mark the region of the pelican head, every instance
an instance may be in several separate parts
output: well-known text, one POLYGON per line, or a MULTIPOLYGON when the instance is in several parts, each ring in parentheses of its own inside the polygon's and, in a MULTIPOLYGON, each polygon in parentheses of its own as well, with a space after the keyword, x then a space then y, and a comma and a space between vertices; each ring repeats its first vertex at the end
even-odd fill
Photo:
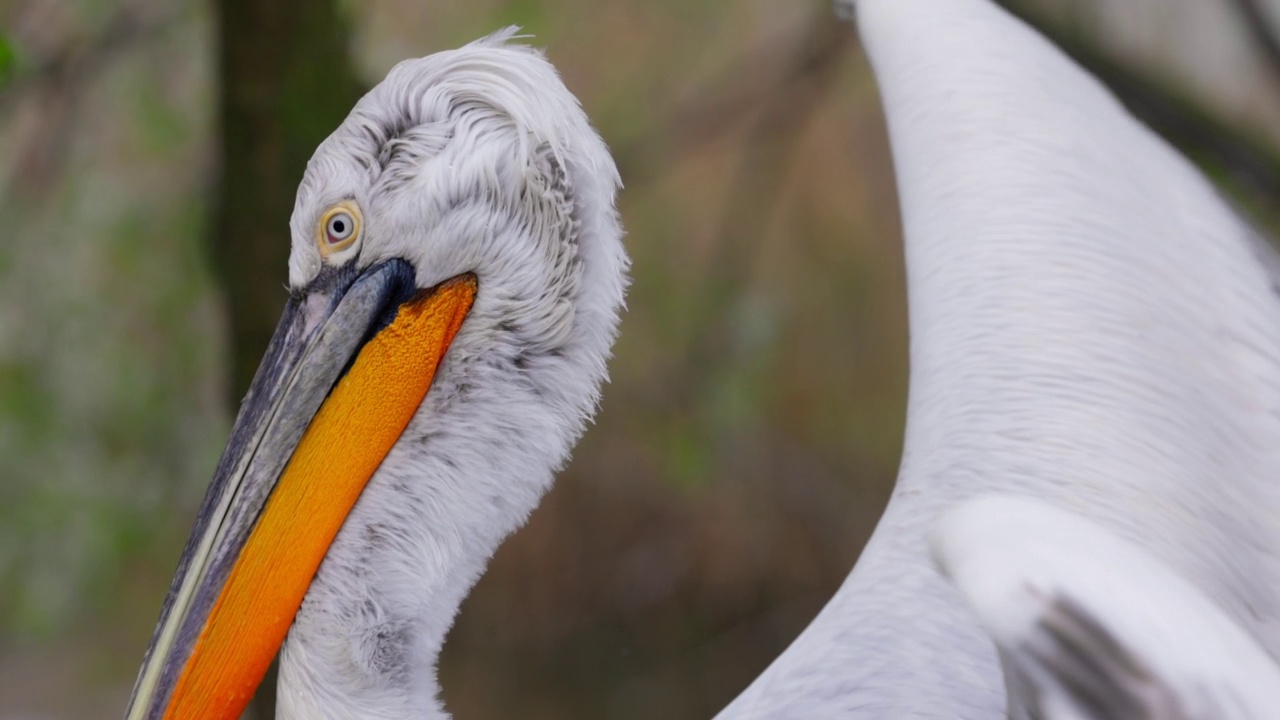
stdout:
POLYGON ((349 117, 317 150, 302 179, 291 221, 290 299, 240 412, 185 549, 134 690, 129 718, 237 718, 280 651, 279 714, 286 718, 441 716, 433 665, 458 606, 502 538, 525 522, 595 410, 623 299, 627 261, 613 201, 620 179, 606 148, 550 64, 537 51, 510 43, 512 29, 456 50, 402 63, 356 105, 349 117))

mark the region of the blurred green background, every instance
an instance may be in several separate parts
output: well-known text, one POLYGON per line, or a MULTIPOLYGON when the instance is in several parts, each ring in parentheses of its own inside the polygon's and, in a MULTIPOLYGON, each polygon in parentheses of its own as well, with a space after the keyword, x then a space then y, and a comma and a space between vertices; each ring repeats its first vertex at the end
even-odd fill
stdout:
MULTIPOLYGON (((602 412, 529 525, 504 545, 463 609, 441 660, 445 701, 457 717, 708 718, 746 685, 809 621, 848 572, 889 494, 901 444, 907 368, 903 269, 891 161, 874 84, 852 28, 835 22, 827 2, 787 0, 501 0, 377 1, 0 0, 0 720, 120 715, 174 566, 240 396, 283 302, 288 214, 305 159, 359 96, 400 59, 453 47, 509 24, 519 24, 545 48, 615 153, 627 187, 620 199, 635 276, 602 412)), ((1011 4, 1108 81, 1139 114, 1183 148, 1264 224, 1273 226, 1280 192, 1280 49, 1267 22, 1280 18, 1276 0, 1025 0, 1011 4)))

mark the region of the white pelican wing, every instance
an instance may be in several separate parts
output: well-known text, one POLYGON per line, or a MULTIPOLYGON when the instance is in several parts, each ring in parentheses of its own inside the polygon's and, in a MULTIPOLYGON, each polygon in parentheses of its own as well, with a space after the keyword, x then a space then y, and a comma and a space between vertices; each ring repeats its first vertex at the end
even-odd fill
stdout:
POLYGON ((931 561, 927 534, 943 512, 975 496, 1012 493, 1068 510, 1135 545, 1190 582, 1267 651, 1280 657, 1280 401, 1280 309, 1273 252, 1191 163, 1134 118, 1102 85, 1037 33, 988 0, 852 0, 856 23, 883 99, 902 211, 910 328, 910 385, 902 463, 893 497, 850 577, 806 631, 722 714, 722 718, 848 717, 989 720, 1006 716, 1002 667, 988 637, 931 561))
POLYGON ((1210 720, 1224 718, 1255 720, 1272 717, 1280 702, 1280 668, 1255 640, 1198 589, 1147 552, 1079 516, 1031 500, 994 496, 970 501, 945 514, 931 533, 931 544, 937 563, 959 588, 998 647, 1004 670, 1012 718, 1044 718, 1048 720, 1210 720))

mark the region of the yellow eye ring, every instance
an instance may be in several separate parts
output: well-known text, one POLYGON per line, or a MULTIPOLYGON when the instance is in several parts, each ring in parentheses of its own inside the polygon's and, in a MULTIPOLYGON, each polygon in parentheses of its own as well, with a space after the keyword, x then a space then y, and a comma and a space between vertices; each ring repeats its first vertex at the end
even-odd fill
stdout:
POLYGON ((329 208, 321 217, 316 230, 317 244, 322 255, 326 257, 331 254, 348 248, 358 240, 362 227, 362 216, 357 205, 350 201, 342 201, 329 208))

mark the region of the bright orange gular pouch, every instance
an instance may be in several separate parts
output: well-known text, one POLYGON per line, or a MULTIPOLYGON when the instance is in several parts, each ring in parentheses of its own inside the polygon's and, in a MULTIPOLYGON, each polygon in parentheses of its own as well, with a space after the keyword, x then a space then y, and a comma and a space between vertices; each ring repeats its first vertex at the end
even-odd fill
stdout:
POLYGON ((233 565, 171 694, 164 718, 182 720, 201 718, 239 718, 278 650, 328 549, 370 478, 411 421, 427 393, 439 365, 471 307, 476 293, 476 278, 467 274, 418 294, 400 306, 393 321, 364 344, 346 374, 336 383, 305 431, 233 565))

